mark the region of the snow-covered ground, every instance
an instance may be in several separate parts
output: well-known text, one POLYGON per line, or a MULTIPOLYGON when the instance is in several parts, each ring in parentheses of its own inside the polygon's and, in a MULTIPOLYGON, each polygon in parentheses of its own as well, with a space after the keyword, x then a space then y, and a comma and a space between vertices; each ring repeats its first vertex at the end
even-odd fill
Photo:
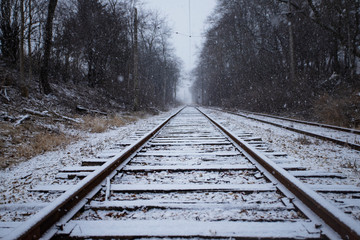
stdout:
POLYGON ((241 113, 241 114, 254 118, 267 121, 289 127, 297 129, 308 132, 314 133, 323 136, 340 140, 349 143, 356 144, 360 145, 360 135, 348 132, 346 132, 330 129, 323 128, 300 123, 292 122, 285 120, 273 118, 270 117, 257 115, 249 113, 241 113))
MULTIPOLYGON (((83 140, 77 142, 61 150, 46 153, 1 171, 0 172, 0 206, 4 204, 24 203, 33 198, 33 202, 41 200, 47 202, 53 200, 54 194, 51 194, 52 198, 47 199, 48 196, 45 193, 42 199, 30 192, 28 190, 39 184, 58 184, 62 181, 56 178, 58 171, 66 166, 73 166, 80 165, 83 160, 94 158, 114 148, 117 144, 134 140, 139 135, 143 135, 153 127, 158 124, 165 118, 170 115, 172 111, 149 117, 148 117, 112 130, 102 133, 80 133, 83 140)), ((72 184, 72 181, 66 180, 66 184, 72 184)), ((5 221, 0 214, 0 220, 5 221)))
MULTIPOLYGON (((49 184, 74 184, 77 180, 63 180, 56 178, 58 171, 66 166, 73 166, 80 165, 83 160, 90 159, 105 155, 111 152, 121 150, 119 143, 129 143, 150 130, 176 110, 146 118, 119 128, 96 134, 83 134, 82 140, 64 149, 44 154, 0 172, 0 205, 19 203, 28 203, 30 198, 34 203, 49 202, 58 196, 56 194, 32 193, 28 190, 38 185, 49 184)), ((269 147, 277 152, 284 152, 294 158, 306 168, 323 172, 337 172, 345 174, 347 178, 332 181, 332 184, 346 184, 360 186, 360 152, 324 141, 309 137, 305 139, 303 135, 238 116, 208 109, 202 109, 234 133, 241 133, 248 132, 268 143, 269 147)), ((21 220, 25 216, 16 216, 9 213, 0 215, 0 221, 10 221, 21 220)), ((178 174, 177 181, 184 183, 190 182, 200 175, 194 176, 183 174, 178 174)), ((151 174, 143 181, 166 179, 161 172, 157 174, 151 174)), ((131 175, 127 175, 122 180, 128 183, 139 181, 143 184, 142 179, 137 179, 131 175)), ((233 181, 238 184, 241 179, 233 179, 226 176, 214 176, 219 180, 233 181)), ((191 159, 187 159, 187 164, 191 163, 191 159)), ((201 173, 201 179, 206 175, 201 173)), ((156 165, 156 161, 151 162, 156 165)))
POLYGON ((268 124, 262 123, 239 116, 214 110, 204 109, 205 112, 208 113, 223 124, 227 128, 235 133, 238 132, 250 132, 254 134, 254 136, 260 137, 275 151, 279 151, 284 152, 301 162, 302 166, 306 167, 311 170, 320 170, 330 172, 337 172, 345 174, 347 177, 347 184, 350 184, 360 186, 360 151, 355 150, 337 145, 333 143, 306 136, 268 124))

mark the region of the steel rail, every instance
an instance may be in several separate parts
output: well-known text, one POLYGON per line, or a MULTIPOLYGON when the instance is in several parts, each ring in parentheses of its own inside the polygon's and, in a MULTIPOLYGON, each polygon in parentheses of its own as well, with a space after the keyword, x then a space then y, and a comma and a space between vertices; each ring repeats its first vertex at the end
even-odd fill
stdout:
POLYGON ((135 153, 149 140, 155 135, 173 118, 184 109, 182 108, 169 117, 139 140, 128 147, 101 166, 100 168, 85 178, 72 188, 67 191, 52 203, 26 221, 22 225, 15 229, 4 238, 7 239, 39 239, 62 218, 72 210, 77 205, 81 202, 85 204, 86 202, 86 196, 105 181, 108 175, 115 171, 123 162, 135 153))
MULTIPOLYGON (((290 118, 284 117, 268 114, 254 112, 241 110, 241 112, 256 115, 273 118, 277 119, 284 120, 297 123, 300 123, 308 125, 321 127, 331 129, 345 132, 352 133, 360 135, 360 130, 349 128, 341 127, 333 125, 325 124, 314 122, 312 122, 301 120, 290 118)), ((234 112, 229 111, 228 112, 232 113, 234 112)))
POLYGON ((323 220, 331 229, 337 233, 344 239, 360 239, 360 228, 357 222, 335 207, 317 193, 306 186, 299 180, 283 169, 278 166, 271 160, 258 151, 253 149, 250 145, 243 140, 239 139, 223 126, 199 109, 198 110, 216 126, 227 135, 230 139, 241 147, 248 154, 253 158, 270 174, 274 177, 293 194, 315 214, 323 220))
POLYGON ((323 140, 332 142, 342 146, 349 147, 356 150, 360 151, 360 145, 358 144, 350 143, 340 140, 324 136, 310 132, 292 127, 288 126, 286 126, 276 123, 260 119, 252 117, 240 113, 230 112, 232 111, 220 110, 216 109, 214 110, 226 112, 232 114, 247 118, 253 120, 272 125, 278 127, 302 134, 313 137, 323 140))

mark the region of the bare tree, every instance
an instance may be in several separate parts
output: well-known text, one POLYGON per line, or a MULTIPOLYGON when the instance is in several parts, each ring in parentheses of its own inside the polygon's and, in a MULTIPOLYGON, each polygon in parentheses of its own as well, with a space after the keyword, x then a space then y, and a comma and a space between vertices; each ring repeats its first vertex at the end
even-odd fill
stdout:
POLYGON ((40 77, 40 87, 44 94, 50 94, 52 91, 51 87, 48 80, 49 67, 49 63, 51 48, 52 41, 53 21, 54 16, 57 3, 57 0, 49 0, 48 8, 48 12, 45 29, 44 46, 44 51, 41 68, 40 77))
POLYGON ((320 95, 327 94, 333 95, 359 88, 359 74, 355 71, 359 59, 356 52, 360 49, 360 1, 353 1, 277 0, 268 1, 256 0, 249 1, 243 0, 235 1, 219 1, 206 35, 206 40, 200 55, 200 61, 195 71, 196 79, 194 86, 194 95, 201 96, 201 102, 205 104, 214 104, 227 107, 237 107, 257 111, 266 111, 270 112, 291 110, 308 111, 320 95))
POLYGON ((20 81, 16 83, 22 88, 35 76, 39 73, 40 85, 40 91, 45 94, 51 93, 50 76, 55 82, 68 81, 76 85, 80 83, 103 90, 111 96, 116 96, 117 102, 122 103, 127 107, 136 110, 150 106, 164 106, 173 101, 175 97, 176 85, 180 75, 180 65, 169 44, 170 30, 166 25, 166 21, 157 14, 142 9, 141 3, 133 0, 74 0, 68 1, 46 0, 0 0, 0 54, 12 68, 20 68, 20 81), (137 17, 134 17, 135 2, 139 12, 137 17))
POLYGON ((28 97, 28 89, 25 82, 24 67, 24 39, 25 23, 24 4, 24 0, 20 0, 20 15, 21 19, 20 30, 20 72, 20 77, 21 95, 24 97, 28 97))
POLYGON ((28 77, 31 82, 32 78, 32 48, 31 44, 32 28, 32 0, 28 0, 28 17, 29 21, 28 26, 28 34, 27 38, 28 42, 28 57, 29 61, 28 77))
POLYGON ((18 1, 8 0, 0 1, 1 12, 0 19, 0 26, 1 30, 0 37, 1 53, 4 60, 9 64, 13 66, 17 64, 18 59, 19 41, 19 37, 18 8, 18 1))
POLYGON ((134 89, 134 98, 133 109, 134 111, 138 111, 139 109, 139 87, 138 68, 138 13, 137 8, 134 8, 134 34, 133 53, 133 69, 134 89))

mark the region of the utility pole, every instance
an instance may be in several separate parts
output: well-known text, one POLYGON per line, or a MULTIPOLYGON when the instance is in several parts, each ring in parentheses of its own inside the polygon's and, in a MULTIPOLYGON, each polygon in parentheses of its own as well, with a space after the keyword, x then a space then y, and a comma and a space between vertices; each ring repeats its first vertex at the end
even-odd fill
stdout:
POLYGON ((134 8, 134 34, 133 53, 133 65, 134 65, 133 69, 134 89, 134 96, 133 109, 134 111, 138 111, 139 109, 139 88, 138 69, 138 25, 137 8, 134 8))

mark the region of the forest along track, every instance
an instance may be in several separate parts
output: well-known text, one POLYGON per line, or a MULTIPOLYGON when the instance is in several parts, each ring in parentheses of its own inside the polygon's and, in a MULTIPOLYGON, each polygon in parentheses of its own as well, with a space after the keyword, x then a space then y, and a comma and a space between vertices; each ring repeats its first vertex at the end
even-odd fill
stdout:
POLYGON ((301 183, 296 177, 342 178, 339 174, 317 172, 307 173, 303 167, 289 162, 282 154, 265 151, 262 140, 244 132, 239 136, 235 136, 195 108, 187 107, 165 121, 138 142, 128 147, 120 154, 106 160, 83 163, 91 166, 73 167, 73 174, 68 176, 84 179, 74 186, 68 185, 32 189, 36 191, 66 191, 64 194, 10 233, 5 239, 35 239, 42 235, 45 239, 53 237, 61 239, 104 238, 230 238, 252 239, 265 238, 300 239, 343 238, 360 239, 360 224, 330 203, 313 190, 332 193, 338 191, 352 195, 355 199, 360 192, 360 188, 352 186, 340 189, 332 185, 317 185, 312 186, 301 183))
POLYGON ((299 133, 320 139, 328 141, 360 151, 360 130, 356 129, 347 128, 324 124, 293 119, 266 114, 257 113, 245 111, 236 112, 219 109, 213 109, 215 110, 225 112, 243 117, 264 123, 269 124, 299 133))

